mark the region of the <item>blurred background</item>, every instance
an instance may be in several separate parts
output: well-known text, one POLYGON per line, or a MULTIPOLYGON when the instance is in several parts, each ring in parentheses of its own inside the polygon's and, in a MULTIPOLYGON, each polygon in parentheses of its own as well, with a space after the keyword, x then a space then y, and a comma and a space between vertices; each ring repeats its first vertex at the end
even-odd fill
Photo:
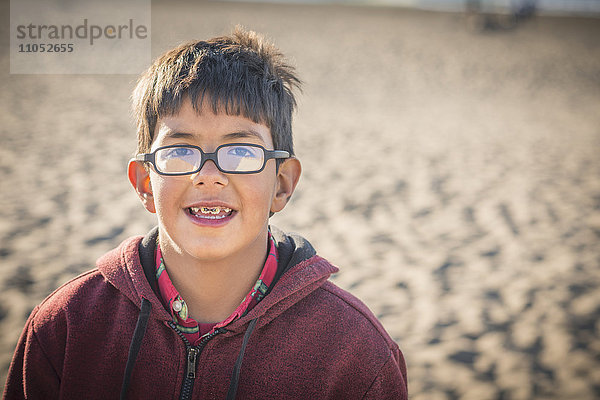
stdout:
MULTIPOLYGON (((230 32, 237 23, 262 33, 275 42, 297 68, 304 84, 294 125, 297 154, 305 168, 297 192, 286 210, 272 218, 272 224, 306 236, 322 255, 341 268, 333 281, 365 301, 404 351, 408 366, 410 399, 594 399, 600 397, 600 3, 596 0, 482 1, 401 0, 317 2, 276 1, 271 3, 152 0, 152 59, 186 39, 205 39, 230 32)), ((31 309, 62 283, 92 267, 96 259, 128 236, 143 234, 155 224, 128 185, 125 167, 135 148, 135 131, 129 112, 129 96, 135 84, 135 75, 9 75, 8 2, 3 0, 0 156, 0 378, 2 385, 17 339, 31 309)))

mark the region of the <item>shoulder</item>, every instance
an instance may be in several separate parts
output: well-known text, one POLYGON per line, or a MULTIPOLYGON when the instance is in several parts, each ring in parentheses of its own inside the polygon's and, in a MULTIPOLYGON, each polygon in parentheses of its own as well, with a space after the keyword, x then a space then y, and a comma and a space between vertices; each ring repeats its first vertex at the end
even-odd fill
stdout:
POLYGON ((328 280, 338 269, 327 260, 316 254, 289 267, 275 286, 272 293, 265 298, 263 307, 271 310, 266 317, 266 322, 276 317, 285 310, 290 309, 283 318, 291 318, 302 326, 302 331, 326 329, 331 340, 337 343, 345 343, 350 346, 357 340, 369 347, 375 347, 381 350, 381 354, 384 358, 388 356, 391 350, 396 351, 398 347, 385 330, 381 324, 365 304, 353 295, 328 280))
POLYGON ((89 308, 98 306, 98 300, 103 297, 107 297, 115 294, 98 269, 94 268, 68 281, 58 288, 42 301, 32 312, 30 316, 31 327, 35 330, 63 321, 68 318, 71 314, 80 316, 88 314, 89 308))
POLYGON ((110 323, 110 319, 97 311, 105 308, 106 300, 115 294, 106 283, 98 269, 93 269, 72 279, 57 289, 38 305, 32 311, 25 326, 20 340, 27 341, 24 349, 38 355, 37 360, 47 360, 58 374, 62 369, 65 354, 68 350, 68 343, 75 336, 82 335, 110 323))
POLYGON ((372 344, 377 344, 391 350, 396 350, 398 347, 386 331, 381 323, 366 305, 359 299, 350 293, 342 289, 330 281, 326 281, 322 286, 314 292, 314 295, 320 297, 319 303, 328 310, 331 315, 335 317, 336 323, 340 330, 346 330, 355 332, 360 335, 365 335, 364 339, 372 344))
POLYGON ((335 376, 339 373, 351 379, 343 384, 345 393, 362 393, 363 398, 392 399, 406 399, 407 383, 406 363, 397 343, 390 337, 380 322, 364 303, 352 294, 340 288, 330 281, 326 281, 291 307, 289 318, 295 319, 293 324, 285 324, 288 328, 287 339, 293 342, 300 336, 307 342, 301 347, 318 359, 321 360, 324 371, 328 371, 327 366, 335 366, 335 376))
POLYGON ((114 249, 108 252, 98 259, 96 267, 73 278, 59 287, 41 302, 32 312, 30 316, 30 324, 34 330, 51 327, 56 330, 59 325, 71 328, 80 327, 84 324, 97 320, 101 321, 107 316, 114 314, 115 307, 121 307, 123 303, 129 303, 135 308, 134 296, 130 294, 135 292, 135 282, 129 275, 134 274, 143 278, 143 271, 131 271, 133 265, 139 264, 135 259, 139 259, 137 248, 142 237, 135 237, 127 239, 114 249))
MULTIPOLYGON (((326 299, 327 308, 334 310, 336 326, 349 338, 352 348, 352 352, 348 358, 361 365, 374 374, 364 399, 407 399, 407 371, 405 359, 398 345, 388 334, 381 323, 366 305, 360 300, 348 292, 340 288, 330 281, 326 281, 316 293, 326 299)), ((359 375, 355 373, 355 378, 359 375)))
POLYGON ((368 307, 359 299, 347 291, 339 287, 330 281, 326 281, 320 289, 331 297, 333 302, 344 308, 351 319, 355 322, 357 320, 363 322, 365 326, 365 328, 374 330, 387 341, 393 342, 380 322, 368 307))

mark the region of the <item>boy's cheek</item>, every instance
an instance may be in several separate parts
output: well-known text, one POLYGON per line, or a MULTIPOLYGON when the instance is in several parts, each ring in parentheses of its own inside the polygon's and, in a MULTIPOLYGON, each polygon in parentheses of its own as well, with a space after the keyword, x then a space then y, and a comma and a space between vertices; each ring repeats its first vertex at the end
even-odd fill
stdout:
POLYGON ((151 173, 150 175, 148 199, 149 204, 148 211, 155 213, 163 211, 170 205, 168 204, 174 205, 176 200, 178 197, 181 190, 179 186, 177 185, 178 179, 171 177, 168 179, 155 173, 151 173))

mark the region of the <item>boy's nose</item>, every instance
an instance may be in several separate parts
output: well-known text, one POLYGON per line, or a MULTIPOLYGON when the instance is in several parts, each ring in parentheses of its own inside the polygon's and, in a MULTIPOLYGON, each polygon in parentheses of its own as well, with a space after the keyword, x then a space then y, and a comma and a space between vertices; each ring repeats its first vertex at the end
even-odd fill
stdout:
POLYGON ((225 185, 228 183, 228 179, 226 175, 219 170, 216 165, 212 160, 207 160, 202 167, 198 173, 192 175, 194 184, 216 184, 225 185))

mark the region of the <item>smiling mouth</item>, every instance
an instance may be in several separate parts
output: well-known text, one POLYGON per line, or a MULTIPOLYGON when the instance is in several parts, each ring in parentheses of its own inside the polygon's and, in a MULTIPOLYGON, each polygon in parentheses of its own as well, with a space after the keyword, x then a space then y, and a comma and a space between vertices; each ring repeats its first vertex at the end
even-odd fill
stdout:
POLYGON ((210 219, 216 220, 225 218, 233 214, 233 210, 226 207, 220 207, 192 207, 188 208, 188 212, 192 215, 199 218, 210 219))

